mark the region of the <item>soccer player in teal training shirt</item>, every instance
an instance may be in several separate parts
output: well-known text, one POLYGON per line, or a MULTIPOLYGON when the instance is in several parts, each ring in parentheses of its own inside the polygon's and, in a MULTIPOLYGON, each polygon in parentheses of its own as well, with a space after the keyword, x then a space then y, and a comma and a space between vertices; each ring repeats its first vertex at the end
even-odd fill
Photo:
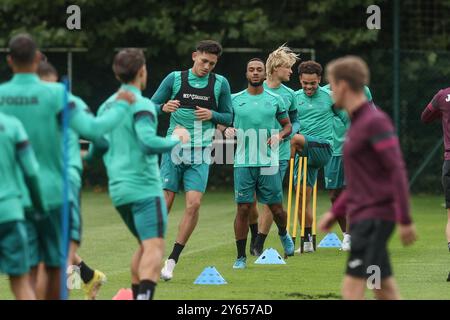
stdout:
MULTIPOLYGON (((81 242, 81 232, 82 228, 81 223, 81 179, 83 168, 81 159, 80 138, 78 133, 73 130, 69 129, 69 166, 68 170, 69 174, 70 216, 70 240, 71 240, 68 258, 68 265, 76 265, 79 269, 81 279, 83 283, 82 286, 85 293, 85 299, 90 300, 95 299, 101 286, 106 282, 106 276, 100 270, 92 270, 82 259, 77 253, 79 247, 81 242)), ((39 65, 37 73, 42 81, 53 82, 58 82, 58 72, 48 61, 42 61, 39 65)), ((90 109, 82 99, 71 94, 71 97, 78 107, 87 113, 91 113, 90 109)), ((44 267, 38 271, 38 279, 41 272, 45 272, 44 267)), ((46 289, 37 287, 37 291, 46 289)), ((37 280, 38 284, 46 282, 37 280)))
POLYGON ((220 75, 212 73, 222 52, 222 48, 219 43, 209 40, 199 42, 192 56, 194 63, 191 69, 184 71, 174 71, 165 78, 153 96, 152 101, 159 106, 160 113, 170 113, 170 126, 166 135, 171 135, 175 127, 184 127, 190 132, 191 142, 183 145, 175 152, 164 154, 161 161, 161 174, 163 181, 163 186, 167 207, 170 212, 175 196, 183 183, 186 200, 186 208, 179 225, 179 229, 174 247, 161 272, 161 277, 166 281, 172 279, 173 271, 181 253, 197 224, 201 200, 207 185, 210 162, 211 164, 210 153, 215 125, 221 124, 227 126, 231 125, 231 100, 230 87, 226 78, 220 75))
POLYGON ((235 200, 237 204, 237 212, 234 224, 237 252, 237 259, 233 266, 234 270, 246 268, 246 245, 249 228, 249 217, 256 193, 257 201, 268 206, 273 216, 286 255, 294 255, 294 244, 286 229, 287 217, 282 205, 283 194, 282 185, 282 179, 279 166, 279 144, 291 134, 292 128, 282 97, 264 89, 263 83, 265 78, 265 66, 262 60, 255 58, 248 62, 246 70, 246 76, 248 83, 247 89, 233 95, 232 99, 233 107, 233 128, 226 128, 226 137, 237 136, 237 146, 234 165, 234 178, 235 200))
MULTIPOLYGON (((345 119, 345 114, 341 111, 337 111, 332 108, 333 102, 329 91, 324 89, 319 86, 321 80, 322 70, 322 66, 318 63, 314 61, 304 61, 299 66, 299 78, 302 89, 296 92, 296 101, 300 126, 299 133, 294 136, 291 141, 293 146, 297 149, 298 153, 296 157, 294 176, 294 183, 296 185, 299 160, 299 156, 306 157, 308 162, 306 200, 305 239, 303 247, 301 242, 298 252, 313 252, 314 248, 312 234, 312 218, 311 197, 313 188, 316 182, 319 169, 324 167, 328 163, 331 158, 333 150, 333 119, 336 114, 345 119)), ((300 202, 298 214, 300 222, 301 218, 302 202, 300 202)), ((303 189, 300 184, 300 193, 303 197, 303 189)))
MULTIPOLYGON (((147 73, 144 54, 140 49, 123 49, 114 58, 113 69, 117 79, 122 83, 121 89, 133 92, 136 97, 136 101, 128 111, 122 123, 113 131, 105 136, 109 143, 109 148, 103 158, 106 167, 109 180, 109 192, 114 205, 129 229, 139 242, 139 247, 133 256, 131 264, 132 286, 134 298, 138 300, 148 300, 153 299, 156 284, 160 276, 160 269, 164 253, 164 238, 166 230, 167 214, 158 162, 158 154, 170 151, 174 147, 179 144, 181 140, 187 141, 188 133, 186 129, 177 129, 173 131, 173 135, 165 138, 157 137, 157 113, 155 105, 147 98, 143 97, 141 91, 146 87, 147 79, 147 73)), ((99 115, 107 112, 117 97, 114 93, 99 109, 99 115)))
MULTIPOLYGON (((337 113, 333 119, 333 151, 331 159, 324 168, 325 189, 329 190, 330 200, 332 205, 341 193, 345 187, 343 156, 343 146, 346 133, 350 125, 350 119, 347 117, 338 116, 337 113)), ((342 250, 349 251, 351 242, 349 233, 348 232, 346 217, 340 217, 338 220, 339 225, 343 233, 342 250)), ((369 87, 364 85, 364 92, 369 102, 372 102, 372 97, 369 87)), ((331 86, 328 84, 321 88, 331 91, 331 86)))
MULTIPOLYGON (((264 90, 277 94, 282 98, 287 112, 292 125, 292 131, 291 135, 282 141, 279 146, 279 166, 281 178, 283 180, 288 169, 289 163, 291 156, 290 139, 292 135, 298 131, 300 125, 298 119, 294 91, 286 86, 282 82, 288 82, 292 73, 292 67, 296 62, 299 57, 286 46, 281 46, 270 54, 266 62, 266 68, 267 78, 263 84, 264 90)), ((259 219, 259 228, 257 223, 258 213, 256 200, 253 205, 250 221, 251 240, 250 247, 250 253, 259 257, 263 250, 265 240, 270 230, 273 220, 272 213, 267 205, 263 205, 263 212, 259 219)), ((283 129, 280 124, 276 122, 279 129, 283 129)))
POLYGON ((36 159, 23 126, 16 118, 0 113, 0 230, 0 272, 9 275, 12 292, 17 299, 24 300, 32 300, 36 299, 29 277, 30 266, 26 228, 23 208, 21 200, 20 175, 23 175, 35 208, 41 212, 45 210, 37 176, 38 166, 36 159))
MULTIPOLYGON (((35 283, 38 262, 44 262, 48 275, 46 299, 60 299, 60 272, 61 266, 65 265, 62 243, 61 209, 63 204, 63 156, 61 147, 62 143, 62 113, 64 105, 65 87, 61 84, 44 82, 39 79, 36 73, 41 57, 36 44, 30 36, 25 34, 20 34, 10 40, 9 47, 10 51, 7 60, 14 73, 12 80, 0 85, 0 111, 17 117, 24 126, 36 155, 40 168, 39 175, 45 206, 49 209, 44 213, 34 211, 27 192, 22 183, 23 199, 26 214, 27 230, 29 242, 32 283, 35 283)), ((130 102, 133 101, 133 94, 122 92, 109 113, 100 118, 95 118, 78 108, 74 102, 69 99, 69 119, 71 128, 84 136, 95 140, 121 122, 130 102)))

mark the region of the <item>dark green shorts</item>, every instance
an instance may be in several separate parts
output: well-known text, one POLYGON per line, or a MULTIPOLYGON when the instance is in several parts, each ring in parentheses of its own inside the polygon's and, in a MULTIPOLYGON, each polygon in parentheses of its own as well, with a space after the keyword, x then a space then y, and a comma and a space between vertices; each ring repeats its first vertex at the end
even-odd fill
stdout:
POLYGON ((30 266, 28 244, 25 222, 23 221, 11 221, 0 224, 0 272, 12 276, 20 276, 29 272, 30 266))
POLYGON ((236 203, 253 203, 255 193, 259 203, 264 204, 275 204, 282 203, 283 198, 282 181, 281 175, 279 167, 254 167, 234 167, 234 179, 235 199, 236 203))
POLYGON ((81 206, 80 208, 81 203, 80 190, 81 186, 74 182, 70 181, 69 189, 71 202, 70 205, 70 222, 69 226, 70 234, 70 240, 77 242, 79 245, 81 241, 81 229, 82 225, 81 210, 81 206))
MULTIPOLYGON (((307 185, 312 188, 316 182, 319 169, 323 167, 328 163, 331 158, 332 153, 332 149, 329 143, 322 139, 304 135, 306 143, 303 149, 301 156, 308 158, 307 171, 307 185)), ((299 157, 297 153, 295 158, 294 179, 294 185, 298 184, 297 183, 297 177, 299 157)), ((301 171, 303 176, 303 163, 302 165, 301 171)))
POLYGON ((289 160, 280 160, 279 163, 279 167, 280 175, 283 183, 285 177, 288 170, 289 164, 289 160))
POLYGON ((343 156, 332 156, 332 157, 324 169, 325 181, 325 188, 329 190, 340 189, 344 188, 345 186, 344 168, 343 161, 343 156))
POLYGON ((26 221, 27 232, 28 236, 28 242, 30 257, 30 266, 33 267, 37 266, 40 262, 44 262, 48 267, 60 267, 64 262, 64 257, 62 247, 62 232, 61 209, 54 209, 49 211, 48 215, 41 217, 28 218, 26 221))
POLYGON ((165 201, 163 196, 156 197, 152 197, 132 203, 123 205, 116 207, 117 210, 130 231, 139 241, 155 238, 164 238, 167 224, 167 211, 165 201))
POLYGON ((204 193, 207 187, 210 163, 210 156, 203 157, 204 154, 209 154, 207 148, 198 148, 194 150, 188 150, 182 149, 178 155, 169 152, 162 155, 160 171, 164 190, 168 190, 174 192, 179 192, 181 183, 183 185, 184 191, 196 191, 204 193))

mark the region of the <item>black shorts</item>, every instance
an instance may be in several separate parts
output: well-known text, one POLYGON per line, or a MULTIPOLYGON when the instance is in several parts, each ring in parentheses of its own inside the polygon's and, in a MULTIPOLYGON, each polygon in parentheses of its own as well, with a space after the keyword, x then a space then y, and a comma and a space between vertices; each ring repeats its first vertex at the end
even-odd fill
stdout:
POLYGON ((444 189, 446 208, 450 208, 450 160, 445 160, 443 164, 442 171, 442 184, 444 189))
POLYGON ((351 249, 347 264, 346 274, 358 278, 367 278, 373 275, 375 271, 379 271, 381 279, 386 278, 392 275, 392 271, 387 248, 388 241, 394 230, 395 226, 394 222, 376 219, 369 219, 350 225, 351 245, 351 249))

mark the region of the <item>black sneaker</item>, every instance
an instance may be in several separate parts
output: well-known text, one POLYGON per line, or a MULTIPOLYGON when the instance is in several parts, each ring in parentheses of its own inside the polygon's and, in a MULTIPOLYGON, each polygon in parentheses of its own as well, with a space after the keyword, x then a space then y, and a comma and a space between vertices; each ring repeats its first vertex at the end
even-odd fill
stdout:
POLYGON ((450 271, 447 279, 447 282, 450 282, 450 271))

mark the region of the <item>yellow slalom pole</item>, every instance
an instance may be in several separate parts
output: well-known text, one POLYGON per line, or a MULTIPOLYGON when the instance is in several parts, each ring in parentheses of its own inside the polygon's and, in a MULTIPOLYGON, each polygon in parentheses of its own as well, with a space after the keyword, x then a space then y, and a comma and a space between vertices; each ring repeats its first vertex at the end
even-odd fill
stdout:
POLYGON ((302 200, 302 205, 301 226, 301 240, 300 244, 301 248, 300 252, 304 253, 303 252, 303 248, 305 232, 305 228, 306 210, 306 197, 307 177, 307 161, 308 161, 307 157, 305 157, 303 165, 303 179, 302 200))
POLYGON ((313 193, 312 209, 313 211, 313 221, 312 228, 313 244, 314 250, 316 250, 316 215, 317 207, 316 209, 317 203, 317 180, 314 186, 313 193))
POLYGON ((298 164, 297 177, 296 194, 294 210, 294 216, 293 231, 292 238, 295 244, 295 242, 297 231, 298 215, 298 211, 300 196, 300 185, 301 177, 302 157, 299 157, 298 164))
POLYGON ((288 199, 287 218, 287 229, 288 235, 290 232, 290 224, 291 216, 292 196, 293 180, 294 168, 294 158, 290 159, 289 176, 289 180, 288 199))

